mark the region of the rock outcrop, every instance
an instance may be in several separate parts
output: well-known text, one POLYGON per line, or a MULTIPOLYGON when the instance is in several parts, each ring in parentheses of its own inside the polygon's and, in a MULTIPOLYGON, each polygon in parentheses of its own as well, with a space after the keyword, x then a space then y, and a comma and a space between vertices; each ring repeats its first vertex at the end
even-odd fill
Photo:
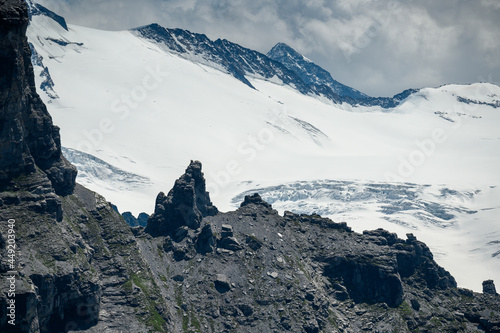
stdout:
POLYGON ((363 247, 355 246, 359 248, 355 251, 347 244, 336 246, 335 255, 324 258, 318 256, 318 260, 326 262, 325 273, 332 281, 342 283, 351 297, 356 301, 372 304, 377 303, 385 303, 389 306, 394 307, 398 306, 404 301, 404 292, 403 279, 408 278, 425 288, 436 289, 446 289, 458 286, 451 275, 432 260, 432 254, 425 244, 416 240, 414 236, 409 233, 407 241, 403 241, 381 229, 374 231, 366 231, 363 238, 371 241, 363 247))
POLYGON ((139 227, 137 226, 146 227, 148 218, 149 218, 149 215, 143 212, 138 215, 137 218, 130 212, 125 212, 121 214, 129 226, 134 227, 139 227))
POLYGON ((25 1, 11 1, 0 2, 0 139, 0 184, 5 184, 10 180, 24 174, 34 173, 38 169, 44 172, 51 182, 56 193, 60 195, 71 194, 75 185, 76 169, 62 156, 60 143, 59 128, 54 126, 45 106, 36 92, 34 77, 31 61, 31 52, 25 34, 28 23, 27 7, 25 1))
POLYGON ((243 248, 239 243, 234 236, 233 230, 231 225, 225 224, 223 224, 222 227, 221 237, 219 241, 218 242, 218 247, 224 249, 231 251, 237 251, 243 249, 243 248))
POLYGON ((145 231, 153 236, 165 236, 174 233, 176 230, 185 226, 194 230, 199 228, 203 217, 216 215, 218 211, 216 207, 211 204, 209 194, 206 190, 205 180, 201 170, 202 166, 199 161, 191 161, 185 172, 180 178, 176 180, 173 188, 166 197, 163 191, 159 193, 156 199, 155 210, 154 214, 149 217, 147 226, 145 231))
POLYGON ((493 280, 487 280, 482 283, 483 291, 483 293, 492 295, 496 295, 496 288, 493 280))

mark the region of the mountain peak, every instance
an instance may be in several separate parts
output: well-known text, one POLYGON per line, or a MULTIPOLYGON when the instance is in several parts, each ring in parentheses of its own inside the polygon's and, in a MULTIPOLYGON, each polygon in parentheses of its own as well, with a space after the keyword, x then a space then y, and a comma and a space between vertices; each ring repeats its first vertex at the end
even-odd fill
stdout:
POLYGON ((64 18, 45 7, 31 0, 27 0, 26 2, 28 7, 28 13, 29 17, 35 16, 39 15, 46 16, 52 19, 56 22, 64 29, 68 31, 67 23, 66 22, 64 18))
POLYGON ((278 42, 268 53, 267 56, 273 59, 277 58, 286 57, 298 60, 304 60, 302 61, 312 62, 294 49, 288 45, 282 42, 278 42))
POLYGON ((370 97, 357 90, 342 84, 339 82, 333 79, 329 72, 314 63, 299 53, 291 47, 284 43, 280 42, 275 45, 267 54, 269 58, 283 64, 285 67, 294 72, 307 84, 319 86, 323 85, 328 87, 336 94, 342 97, 361 99, 369 98, 370 97))

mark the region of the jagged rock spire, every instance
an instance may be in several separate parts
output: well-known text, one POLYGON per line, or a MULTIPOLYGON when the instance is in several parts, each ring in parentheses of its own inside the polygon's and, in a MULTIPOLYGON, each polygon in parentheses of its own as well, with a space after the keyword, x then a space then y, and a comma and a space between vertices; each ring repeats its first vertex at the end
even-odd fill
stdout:
POLYGON ((156 201, 154 214, 148 219, 148 223, 145 231, 153 236, 169 235, 177 229, 181 227, 186 226, 191 229, 199 229, 203 217, 216 215, 218 212, 217 208, 211 203, 209 194, 206 190, 206 185, 202 170, 202 164, 198 161, 191 161, 184 174, 177 180, 167 196, 161 191, 158 195, 156 201))
POLYGON ((483 281, 482 285, 484 294, 496 295, 496 290, 495 285, 493 280, 485 280, 487 281, 483 281))

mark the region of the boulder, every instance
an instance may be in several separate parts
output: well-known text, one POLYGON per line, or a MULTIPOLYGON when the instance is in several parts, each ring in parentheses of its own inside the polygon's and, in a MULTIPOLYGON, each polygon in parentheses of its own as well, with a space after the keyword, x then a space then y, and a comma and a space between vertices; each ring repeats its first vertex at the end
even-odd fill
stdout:
POLYGON ((222 274, 217 274, 216 279, 214 282, 214 283, 216 290, 220 292, 220 293, 224 293, 230 290, 231 288, 231 286, 229 280, 226 275, 222 274))
POLYGON ((208 253, 213 252, 213 251, 215 247, 215 238, 212 230, 211 225, 207 224, 203 228, 197 238, 196 243, 196 248, 198 253, 204 254, 208 253))
POLYGON ((483 291, 484 294, 496 295, 496 290, 495 285, 493 280, 487 280, 482 283, 483 291))
POLYGON ((237 251, 242 249, 243 248, 239 242, 233 237, 224 237, 226 238, 222 238, 218 243, 218 247, 229 250, 233 251, 237 251))

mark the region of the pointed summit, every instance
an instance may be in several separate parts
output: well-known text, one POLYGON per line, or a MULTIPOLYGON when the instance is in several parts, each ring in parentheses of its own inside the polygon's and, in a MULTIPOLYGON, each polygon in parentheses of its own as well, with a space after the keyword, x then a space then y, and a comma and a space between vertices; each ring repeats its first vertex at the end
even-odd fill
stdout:
POLYGON ((268 52, 267 56, 274 60, 281 62, 280 60, 291 59, 292 59, 296 60, 301 59, 308 62, 312 62, 311 61, 286 44, 281 42, 279 42, 268 52))
POLYGON ((56 22, 64 29, 68 31, 67 23, 63 17, 57 14, 45 7, 40 4, 37 3, 32 0, 26 0, 26 1, 28 8, 28 14, 30 19, 30 21, 32 16, 36 16, 38 15, 45 16, 50 18, 56 22))
POLYGON ((357 90, 342 84, 332 78, 329 72, 314 63, 296 51, 285 43, 278 43, 267 53, 267 57, 280 63, 290 70, 297 74, 306 84, 319 85, 317 86, 325 85, 332 89, 332 91, 340 96, 358 99, 368 98, 369 96, 357 90))
POLYGON ((199 228, 203 217, 216 215, 218 212, 217 208, 211 203, 209 194, 206 190, 206 186, 204 176, 201 170, 202 168, 201 162, 197 161, 191 161, 184 174, 177 180, 167 196, 161 191, 158 195, 156 201, 154 214, 149 217, 145 231, 153 236, 165 236, 170 234, 179 228, 186 227, 193 229, 199 228))

